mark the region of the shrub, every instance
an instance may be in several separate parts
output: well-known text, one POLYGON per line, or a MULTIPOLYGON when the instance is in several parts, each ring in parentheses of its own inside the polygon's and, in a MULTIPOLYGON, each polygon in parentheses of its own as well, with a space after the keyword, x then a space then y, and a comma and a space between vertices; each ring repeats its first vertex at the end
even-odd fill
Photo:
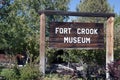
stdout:
POLYGON ((6 80, 18 80, 18 76, 19 77, 15 72, 13 69, 3 69, 1 73, 1 76, 4 76, 6 80))
POLYGON ((21 76, 20 74, 20 79, 18 80, 36 80, 40 78, 41 76, 39 70, 33 66, 27 65, 25 67, 21 68, 20 72, 21 76))
POLYGON ((40 76, 42 76, 39 71, 37 67, 29 65, 27 65, 21 68, 19 68, 16 66, 12 69, 2 69, 1 74, 0 75, 5 77, 6 80, 41 80, 39 79, 43 77, 40 76))

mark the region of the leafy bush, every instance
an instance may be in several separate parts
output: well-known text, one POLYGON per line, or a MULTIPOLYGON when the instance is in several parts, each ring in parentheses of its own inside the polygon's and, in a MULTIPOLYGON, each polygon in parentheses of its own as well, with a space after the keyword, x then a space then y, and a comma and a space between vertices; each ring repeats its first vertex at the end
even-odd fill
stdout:
POLYGON ((2 69, 1 74, 0 75, 5 77, 6 80, 39 80, 41 77, 40 73, 38 69, 39 68, 34 67, 36 66, 27 65, 21 68, 19 68, 16 66, 12 69, 2 69))
POLYGON ((40 78, 40 73, 38 69, 33 66, 27 65, 21 69, 20 72, 21 76, 20 74, 20 79, 18 80, 36 80, 40 78))
POLYGON ((6 80, 18 80, 18 76, 19 77, 15 72, 13 69, 3 69, 1 73, 1 76, 4 76, 6 80))

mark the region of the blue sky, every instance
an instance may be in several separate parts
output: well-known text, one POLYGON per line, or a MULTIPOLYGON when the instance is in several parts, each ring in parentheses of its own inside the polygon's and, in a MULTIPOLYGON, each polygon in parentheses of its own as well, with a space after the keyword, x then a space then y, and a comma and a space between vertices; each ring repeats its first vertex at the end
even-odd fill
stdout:
MULTIPOLYGON (((120 15, 120 0, 108 0, 108 1, 112 8, 113 7, 114 8, 114 12, 120 15)), ((80 0, 71 0, 70 4, 69 5, 70 10, 68 11, 76 11, 76 6, 79 4, 80 0)))

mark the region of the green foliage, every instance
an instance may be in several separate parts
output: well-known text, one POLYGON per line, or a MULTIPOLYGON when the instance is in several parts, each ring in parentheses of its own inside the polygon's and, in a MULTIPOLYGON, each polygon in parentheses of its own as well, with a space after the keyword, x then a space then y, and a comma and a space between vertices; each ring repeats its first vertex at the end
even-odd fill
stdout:
MULTIPOLYGON (((84 12, 99 13, 108 13, 113 12, 113 10, 108 3, 107 0, 81 0, 79 5, 77 7, 77 11, 80 12, 84 12)), ((91 62, 92 62, 96 63, 100 65, 104 65, 105 63, 105 52, 106 54, 105 50, 79 50, 75 52, 79 54, 76 54, 81 57, 80 58, 86 63, 91 64, 91 62)), ((84 17, 80 17, 76 19, 76 21, 85 22, 89 22, 104 23, 105 21, 105 19, 103 18, 93 17, 95 18, 91 17, 93 18, 84 17)), ((71 53, 73 53, 72 51, 71 53)), ((77 56, 76 57, 77 60, 77 56)))
POLYGON ((8 24, 6 18, 7 18, 9 14, 7 13, 9 13, 11 9, 7 7, 11 6, 10 5, 10 0, 5 0, 7 1, 1 0, 0 5, 1 5, 0 8, 0 38, 1 36, 0 41, 0 48, 8 47, 8 45, 5 38, 6 38, 6 34, 7 26, 6 25, 8 24))
MULTIPOLYGON (((85 12, 98 13, 108 13, 113 12, 113 10, 108 3, 107 0, 81 0, 80 4, 78 5, 77 10, 79 12, 85 12)), ((87 17, 83 18, 79 17, 81 18, 78 18, 78 22, 79 21, 87 22, 85 21, 90 22, 104 22, 105 20, 106 19, 100 18, 96 18, 98 17, 92 18, 85 18, 87 17)))
POLYGON ((37 67, 31 65, 27 65, 21 68, 19 68, 16 66, 12 69, 2 69, 1 73, 0 74, 0 75, 5 77, 6 80, 35 80, 43 78, 42 77, 42 75, 39 71, 37 67))
MULTIPOLYGON (((1 9, 5 10, 6 8, 9 12, 7 14, 10 14, 8 15, 4 15, 7 13, 4 13, 3 11, 3 16, 7 16, 5 17, 0 20, 1 26, 0 25, 1 29, 0 27, 1 32, 0 33, 1 33, 3 37, 2 36, 1 41, 2 41, 4 42, 0 43, 2 46, 0 46, 2 49, 7 49, 5 48, 12 50, 10 51, 14 53, 21 52, 23 49, 23 45, 24 47, 27 43, 28 45, 29 40, 31 39, 28 39, 32 37, 30 37, 32 34, 33 30, 29 27, 27 23, 29 22, 27 20, 26 22, 25 16, 24 18, 21 14, 21 17, 19 12, 18 14, 19 10, 19 9, 20 8, 18 7, 23 8, 23 6, 21 6, 21 7, 20 6, 20 2, 18 6, 18 4, 17 1, 19 0, 14 0, 16 1, 13 3, 8 2, 9 4, 9 6, 5 6, 5 9, 3 8, 1 9)), ((21 12, 22 14, 22 11, 21 12)))
POLYGON ((116 48, 118 49, 114 50, 114 54, 115 60, 119 60, 120 58, 120 48, 116 48))
POLYGON ((120 15, 116 15, 115 20, 114 27, 115 25, 114 30, 114 40, 115 38, 114 43, 115 44, 114 46, 115 50, 114 48, 115 59, 120 59, 120 55, 119 57, 120 53, 120 34, 119 36, 120 28, 120 15))
POLYGON ((26 66, 22 68, 20 72, 21 74, 20 79, 18 80, 36 80, 40 77, 40 73, 38 69, 32 66, 26 65, 26 66))
POLYGON ((57 56, 55 54, 56 50, 54 49, 47 49, 46 55, 47 55, 48 60, 48 64, 51 64, 53 61, 57 56))
POLYGON ((83 12, 87 12, 100 13, 107 13, 112 11, 112 9, 108 3, 107 0, 98 0, 100 1, 96 0, 81 0, 81 3, 78 5, 77 10, 83 12))
POLYGON ((71 79, 71 76, 69 75, 62 75, 54 74, 50 74, 48 75, 43 79, 46 80, 57 80, 55 79, 60 80, 78 80, 76 79, 71 79))
MULTIPOLYGON (((39 54, 39 27, 40 27, 39 23, 40 21, 38 11, 41 10, 62 10, 67 11, 68 9, 68 5, 70 0, 36 0, 1 0, 5 3, 4 4, 0 3, 0 22, 0 49, 2 49, 6 50, 6 53, 13 54, 19 53, 28 50, 26 51, 30 52, 28 53, 33 55, 33 59, 35 59, 39 54)), ((46 20, 47 24, 46 22, 47 27, 46 30, 46 36, 50 35, 49 34, 48 30, 49 26, 47 23, 49 22, 52 21, 62 21, 66 19, 66 17, 58 16, 50 15, 52 16, 48 16, 46 20)))
POLYGON ((120 49, 120 45, 119 47, 120 43, 120 35, 118 34, 120 31, 120 15, 117 15, 115 18, 115 22, 114 26, 116 26, 114 28, 115 32, 114 30, 115 40, 115 49, 120 49))
POLYGON ((63 53, 65 54, 60 57, 63 58, 64 61, 72 63, 70 62, 79 62, 80 60, 81 59, 82 59, 80 55, 82 54, 79 54, 83 52, 79 52, 79 50, 74 49, 72 50, 67 50, 63 53))
POLYGON ((18 80, 19 76, 16 74, 14 70, 10 69, 3 69, 0 75, 5 77, 6 80, 18 80))
POLYGON ((80 61, 82 61, 88 64, 91 64, 91 62, 94 62, 100 65, 104 65, 105 63, 104 64, 105 60, 105 51, 103 50, 78 50, 75 49, 71 50, 67 50, 66 52, 62 57, 64 61, 69 62, 75 62, 80 63, 80 61))

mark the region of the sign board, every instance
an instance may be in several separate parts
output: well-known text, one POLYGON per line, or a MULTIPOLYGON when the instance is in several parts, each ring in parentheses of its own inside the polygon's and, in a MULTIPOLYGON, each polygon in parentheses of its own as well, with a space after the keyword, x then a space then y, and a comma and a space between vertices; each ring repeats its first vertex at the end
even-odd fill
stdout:
POLYGON ((104 48, 104 27, 103 23, 86 23, 70 22, 51 22, 50 25, 50 29, 49 33, 50 31, 49 42, 49 47, 56 48, 80 48, 85 49, 83 48, 87 49, 85 48, 92 49, 97 49, 104 48))

